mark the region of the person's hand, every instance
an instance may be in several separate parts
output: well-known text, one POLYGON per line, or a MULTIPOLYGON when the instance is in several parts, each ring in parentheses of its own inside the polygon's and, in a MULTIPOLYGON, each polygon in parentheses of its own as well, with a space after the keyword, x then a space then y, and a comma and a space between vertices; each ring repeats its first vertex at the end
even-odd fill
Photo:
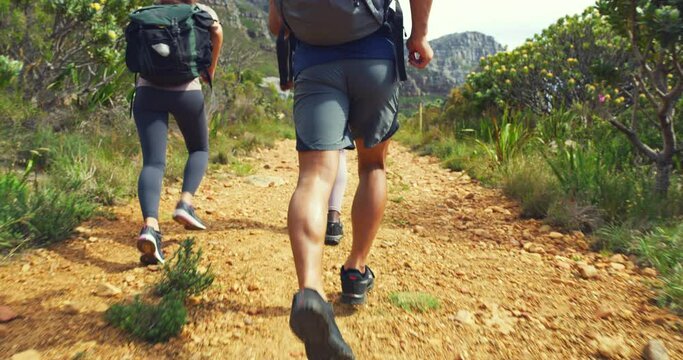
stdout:
POLYGON ((419 37, 410 35, 412 36, 407 40, 407 44, 409 63, 413 66, 419 69, 424 69, 431 61, 433 59, 434 53, 430 45, 425 36, 421 36, 419 37))
POLYGON ((204 82, 208 84, 210 81, 211 80, 215 78, 215 67, 210 67, 207 71, 206 73, 201 73, 200 76, 201 80, 204 82), (208 77, 207 75, 208 72, 208 77))
POLYGON ((286 91, 290 90, 294 88, 294 82, 292 81, 287 82, 289 83, 284 84, 280 84, 280 88, 282 91, 286 91))

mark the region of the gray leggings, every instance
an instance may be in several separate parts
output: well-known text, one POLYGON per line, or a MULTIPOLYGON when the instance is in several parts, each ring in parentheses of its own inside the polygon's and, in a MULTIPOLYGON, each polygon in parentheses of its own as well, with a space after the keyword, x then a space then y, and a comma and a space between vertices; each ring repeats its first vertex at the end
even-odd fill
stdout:
POLYGON ((158 212, 163 174, 164 176, 169 113, 173 115, 184 138, 189 155, 184 172, 182 191, 194 194, 199 186, 207 168, 209 155, 208 150, 208 129, 204 106, 203 94, 200 90, 184 91, 171 91, 150 87, 137 87, 133 108, 133 113, 141 144, 143 157, 143 167, 138 180, 138 195, 142 212, 144 218, 158 218, 158 212))

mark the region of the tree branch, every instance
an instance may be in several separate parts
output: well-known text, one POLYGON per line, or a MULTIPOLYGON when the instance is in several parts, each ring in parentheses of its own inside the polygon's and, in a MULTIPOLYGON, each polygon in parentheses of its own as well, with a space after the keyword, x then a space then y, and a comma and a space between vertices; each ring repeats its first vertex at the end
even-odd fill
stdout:
POLYGON ((634 146, 642 153, 652 161, 656 161, 658 156, 657 152, 656 152, 651 148, 647 145, 642 142, 637 134, 634 130, 629 128, 614 118, 610 118, 608 121, 616 128, 620 131, 625 134, 634 146))

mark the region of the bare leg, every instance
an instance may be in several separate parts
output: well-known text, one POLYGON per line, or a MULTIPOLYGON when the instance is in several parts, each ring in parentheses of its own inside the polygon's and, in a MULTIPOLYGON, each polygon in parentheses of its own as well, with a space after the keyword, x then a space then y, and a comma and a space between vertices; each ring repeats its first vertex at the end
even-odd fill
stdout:
POLYGON ((152 217, 148 217, 146 218, 145 219, 145 225, 152 228, 157 231, 159 231, 159 226, 158 219, 152 217))
POLYGON ((336 177, 329 200, 328 214, 327 221, 330 222, 339 222, 341 211, 343 198, 347 183, 346 150, 339 150, 339 163, 336 177))
POLYGON ((356 141, 358 150, 359 184, 354 199, 352 209, 353 243, 351 252, 344 265, 345 269, 357 269, 364 273, 368 256, 373 242, 381 223, 387 199, 387 190, 385 162, 389 146, 389 140, 381 143, 372 148, 366 148, 362 139, 356 141))
POLYGON ((309 288, 317 291, 325 299, 322 280, 322 261, 326 220, 326 213, 328 209, 328 201, 337 172, 339 155, 337 151, 308 151, 299 153, 299 177, 296 189, 290 201, 288 213, 288 228, 297 274, 300 289, 309 288))
POLYGON ((191 193, 187 192, 183 192, 181 195, 180 201, 181 201, 187 204, 188 205, 192 205, 193 196, 191 193))

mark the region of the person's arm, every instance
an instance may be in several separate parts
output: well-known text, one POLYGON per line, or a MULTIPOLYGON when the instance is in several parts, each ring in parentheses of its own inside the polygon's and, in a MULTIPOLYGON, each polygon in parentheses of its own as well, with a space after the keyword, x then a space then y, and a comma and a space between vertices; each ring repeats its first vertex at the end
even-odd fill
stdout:
POLYGON ((212 80, 214 77, 220 54, 223 42, 223 34, 222 27, 220 23, 216 21, 210 29, 210 35, 212 46, 212 61, 208 71, 212 80))
POLYGON ((269 11, 268 26, 270 31, 274 36, 278 36, 282 26, 282 22, 280 14, 278 9, 275 3, 276 0, 269 0, 269 11))
POLYGON ((429 15, 431 10, 432 0, 410 0, 412 25, 411 35, 407 42, 407 46, 409 53, 409 61, 412 66, 421 69, 425 68, 431 61, 434 55, 432 48, 427 40, 428 24, 429 15))

